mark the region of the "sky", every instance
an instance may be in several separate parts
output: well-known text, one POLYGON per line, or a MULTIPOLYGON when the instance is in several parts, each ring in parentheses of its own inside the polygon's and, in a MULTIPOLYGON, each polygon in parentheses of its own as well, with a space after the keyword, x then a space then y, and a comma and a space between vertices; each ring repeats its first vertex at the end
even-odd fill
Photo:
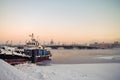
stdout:
POLYGON ((0 42, 4 42, 8 40, 15 42, 23 42, 29 38, 28 34, 34 33, 36 37, 39 41, 49 42, 51 39, 57 42, 71 42, 82 43, 98 41, 110 42, 118 40, 120 40, 120 0, 0 0, 0 42))

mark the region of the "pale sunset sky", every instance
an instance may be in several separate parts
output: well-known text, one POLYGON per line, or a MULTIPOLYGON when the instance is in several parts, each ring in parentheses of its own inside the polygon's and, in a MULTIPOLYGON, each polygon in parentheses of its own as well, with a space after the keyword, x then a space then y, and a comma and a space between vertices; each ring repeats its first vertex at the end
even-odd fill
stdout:
POLYGON ((116 40, 120 40, 120 0, 0 0, 0 43, 4 42, 8 40, 12 40, 14 42, 23 42, 30 37, 28 37, 29 34, 34 33, 37 38, 38 36, 39 40, 48 42, 52 39, 57 42, 80 42, 82 43, 94 41, 106 41, 111 42, 116 40))

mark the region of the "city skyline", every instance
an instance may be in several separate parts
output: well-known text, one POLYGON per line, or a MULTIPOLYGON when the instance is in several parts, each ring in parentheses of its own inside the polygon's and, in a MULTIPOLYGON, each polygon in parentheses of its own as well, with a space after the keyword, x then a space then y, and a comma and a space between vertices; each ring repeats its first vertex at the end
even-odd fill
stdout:
POLYGON ((119 41, 120 39, 120 1, 118 0, 69 0, 21 0, 1 0, 0 3, 0 43, 4 42, 8 40, 12 40, 14 42, 23 42, 29 38, 28 36, 32 33, 34 33, 36 37, 37 38, 41 41, 49 42, 52 39, 57 42, 78 42, 85 43, 97 41, 103 41, 107 42, 119 41))

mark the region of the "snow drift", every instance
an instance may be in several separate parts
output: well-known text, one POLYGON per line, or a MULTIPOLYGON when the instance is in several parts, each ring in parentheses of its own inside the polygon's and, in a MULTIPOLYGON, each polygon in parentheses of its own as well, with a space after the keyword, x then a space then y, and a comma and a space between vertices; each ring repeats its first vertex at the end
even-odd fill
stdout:
MULTIPOLYGON (((17 69, 4 61, 0 59, 0 80, 38 80, 32 77, 17 69)), ((40 79, 39 78, 39 80, 40 80, 40 79)))

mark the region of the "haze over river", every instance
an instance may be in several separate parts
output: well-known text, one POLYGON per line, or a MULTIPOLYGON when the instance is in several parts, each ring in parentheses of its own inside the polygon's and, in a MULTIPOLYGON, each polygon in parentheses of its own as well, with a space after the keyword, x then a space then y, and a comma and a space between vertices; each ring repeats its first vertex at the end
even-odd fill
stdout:
POLYGON ((55 64, 74 64, 89 63, 120 63, 120 48, 116 48, 118 49, 94 49, 90 50, 86 49, 69 49, 71 50, 67 49, 57 49, 53 50, 53 49, 50 50, 52 54, 52 58, 50 59, 52 59, 52 63, 55 64))

